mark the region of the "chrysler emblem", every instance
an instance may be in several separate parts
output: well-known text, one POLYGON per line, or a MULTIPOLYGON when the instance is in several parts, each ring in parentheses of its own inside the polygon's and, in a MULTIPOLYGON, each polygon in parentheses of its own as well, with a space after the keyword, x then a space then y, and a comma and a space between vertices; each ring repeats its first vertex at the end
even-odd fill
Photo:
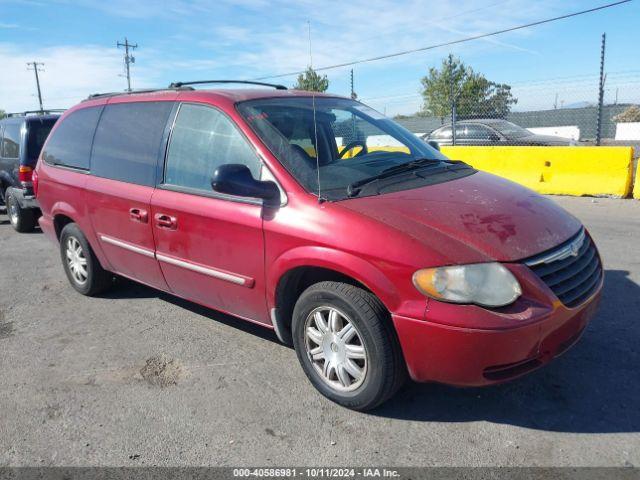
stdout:
POLYGON ((578 255, 582 242, 574 242, 570 247, 570 255, 574 257, 575 257, 578 255))

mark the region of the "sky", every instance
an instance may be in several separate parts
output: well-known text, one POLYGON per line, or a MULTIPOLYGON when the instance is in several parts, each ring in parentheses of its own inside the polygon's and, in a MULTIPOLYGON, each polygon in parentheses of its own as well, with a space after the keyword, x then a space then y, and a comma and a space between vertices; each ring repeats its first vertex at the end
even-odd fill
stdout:
MULTIPOLYGON (((123 51, 115 46, 126 37, 138 46, 132 71, 132 88, 164 87, 171 82, 204 79, 251 79, 302 70, 310 64, 320 67, 436 44, 599 6, 613 0, 353 0, 349 1, 273 0, 0 0, 0 109, 12 112, 38 108, 34 76, 25 63, 35 61, 45 63, 40 76, 45 108, 68 108, 92 93, 125 89, 123 51)), ((606 69, 607 77, 605 101, 640 102, 640 0, 586 15, 476 41, 354 66, 354 86, 360 100, 389 115, 410 114, 421 108, 420 81, 430 67, 437 67, 450 52, 492 81, 511 84, 518 103, 513 109, 522 110, 569 106, 584 102, 596 103, 601 35, 607 33, 606 69)), ((350 67, 325 71, 330 81, 330 93, 350 95, 350 67)), ((295 75, 272 80, 292 87, 295 75)))

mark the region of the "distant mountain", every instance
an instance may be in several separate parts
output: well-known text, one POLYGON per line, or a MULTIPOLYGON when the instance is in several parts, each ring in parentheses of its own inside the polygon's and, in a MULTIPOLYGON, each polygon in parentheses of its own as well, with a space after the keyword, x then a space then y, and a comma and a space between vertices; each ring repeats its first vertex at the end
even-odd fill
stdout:
POLYGON ((595 103, 587 101, 583 101, 581 102, 576 102, 564 105, 560 108, 568 109, 566 108, 578 108, 595 107, 596 105, 595 103))

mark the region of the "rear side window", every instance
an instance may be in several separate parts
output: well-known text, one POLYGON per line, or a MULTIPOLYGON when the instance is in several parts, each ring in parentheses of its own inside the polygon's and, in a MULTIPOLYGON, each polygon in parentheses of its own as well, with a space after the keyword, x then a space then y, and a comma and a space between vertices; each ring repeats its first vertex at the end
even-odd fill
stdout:
POLYGON ((214 108, 202 105, 183 104, 176 119, 167 156, 165 174, 165 184, 207 191, 212 191, 211 182, 213 173, 217 167, 224 164, 237 163, 247 165, 255 178, 260 178, 261 162, 246 139, 226 115, 214 108))
POLYGON ((431 138, 442 139, 451 139, 452 137, 452 132, 451 127, 445 127, 438 130, 431 134, 431 138))
POLYGON ((491 132, 489 129, 481 125, 471 124, 467 124, 457 128, 456 131, 456 135, 461 139, 488 140, 490 140, 491 132))
POLYGON ((20 131, 21 123, 8 123, 5 127, 2 145, 2 157, 6 159, 18 159, 19 155, 20 135, 20 131))
POLYGON ((173 102, 139 102, 107 105, 102 115, 95 135, 91 160, 91 173, 100 177, 154 187, 157 161, 162 145, 162 140, 166 123, 173 106, 173 102))
POLYGON ((54 118, 50 120, 39 120, 31 121, 28 125, 26 159, 28 165, 33 165, 35 164, 45 142, 56 121, 54 118))
POLYGON ((43 153, 43 158, 46 163, 86 170, 89 168, 92 140, 102 107, 90 107, 74 111, 62 121, 52 134, 43 153))

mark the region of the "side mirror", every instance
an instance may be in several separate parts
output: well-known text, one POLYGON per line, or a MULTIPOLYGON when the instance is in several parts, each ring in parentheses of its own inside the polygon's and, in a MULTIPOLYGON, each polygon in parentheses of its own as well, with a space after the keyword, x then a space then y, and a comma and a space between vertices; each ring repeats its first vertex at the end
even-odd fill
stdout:
POLYGON ((501 139, 499 135, 492 133, 489 136, 489 140, 493 142, 499 142, 501 139))
POLYGON ((248 167, 242 164, 226 164, 218 167, 214 172, 211 184, 214 191, 227 194, 245 197, 258 198, 262 199, 270 205, 279 204, 280 200, 280 192, 276 184, 272 181, 262 181, 254 179, 248 167))
POLYGON ((440 148, 439 143, 434 140, 429 140, 427 143, 433 148, 439 151, 440 151, 440 148))

